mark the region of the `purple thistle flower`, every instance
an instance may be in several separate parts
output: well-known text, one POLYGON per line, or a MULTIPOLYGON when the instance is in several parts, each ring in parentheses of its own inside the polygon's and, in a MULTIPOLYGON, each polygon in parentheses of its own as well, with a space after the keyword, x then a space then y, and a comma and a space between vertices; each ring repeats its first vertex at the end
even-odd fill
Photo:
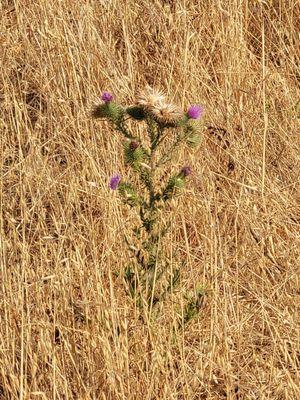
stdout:
POLYGON ((139 143, 136 141, 131 141, 129 145, 129 146, 132 151, 136 150, 139 146, 139 143))
POLYGON ((185 177, 186 177, 192 173, 192 171, 191 167, 187 166, 184 166, 181 170, 181 174, 185 177))
POLYGON ((118 187, 119 183, 121 179, 121 176, 118 174, 113 175, 110 179, 109 186, 111 190, 116 190, 118 187))
POLYGON ((108 103, 112 101, 113 97, 113 95, 111 93, 107 92, 103 92, 101 96, 101 100, 105 102, 106 103, 108 103))
POLYGON ((188 110, 187 113, 188 117, 191 119, 198 119, 202 116, 204 111, 204 107, 203 106, 195 105, 191 105, 188 110))

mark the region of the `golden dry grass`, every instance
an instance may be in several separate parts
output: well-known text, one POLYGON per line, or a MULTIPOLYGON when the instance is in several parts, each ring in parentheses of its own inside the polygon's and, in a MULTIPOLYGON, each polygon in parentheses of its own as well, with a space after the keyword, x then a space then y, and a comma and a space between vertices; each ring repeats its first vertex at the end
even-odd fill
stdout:
POLYGON ((300 398, 299 377, 299 263, 300 259, 299 154, 299 0, 260 1, 135 0, 1 0, 0 49, 1 197, 0 399, 230 399, 295 400, 300 398), (180 290, 162 307, 160 317, 143 325, 133 302, 126 296, 120 274, 128 256, 122 235, 131 229, 132 213, 107 189, 108 176, 115 171, 124 172, 119 137, 104 123, 90 119, 88 112, 96 96, 103 90, 112 90, 123 103, 130 103, 138 89, 147 83, 165 89, 173 100, 185 107, 198 101, 206 106, 204 141, 196 152, 181 150, 173 169, 188 162, 195 170, 185 196, 172 203, 173 225, 165 247, 178 251, 187 262, 180 290), (171 334, 177 314, 182 312, 184 293, 194 290, 197 283, 208 287, 208 294, 198 316, 175 337, 171 334))

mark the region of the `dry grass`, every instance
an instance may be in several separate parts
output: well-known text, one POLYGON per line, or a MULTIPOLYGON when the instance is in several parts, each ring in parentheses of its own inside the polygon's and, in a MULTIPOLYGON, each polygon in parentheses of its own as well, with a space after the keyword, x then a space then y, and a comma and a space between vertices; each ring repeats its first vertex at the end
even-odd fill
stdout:
POLYGON ((2 183, 1 198, 0 399, 226 399, 300 399, 299 374, 299 263, 300 259, 299 232, 299 102, 299 0, 260 1, 134 0, 84 0, 78 1, 2 0, 0 7, 0 107, 2 183), (130 231, 132 215, 107 188, 108 175, 123 169, 119 139, 105 123, 90 120, 88 111, 95 97, 104 89, 112 90, 122 102, 131 102, 137 89, 147 83, 167 90, 170 96, 183 106, 199 101, 206 106, 206 128, 202 145, 194 154, 185 149, 180 152, 177 167, 188 162, 195 171, 186 196, 173 203, 173 227, 167 245, 178 251, 187 262, 181 289, 162 309, 158 319, 142 325, 134 304, 125 294, 120 273, 128 256, 122 234, 130 231), (176 336, 171 335, 177 313, 182 312, 183 296, 200 282, 210 290, 198 316, 176 336))

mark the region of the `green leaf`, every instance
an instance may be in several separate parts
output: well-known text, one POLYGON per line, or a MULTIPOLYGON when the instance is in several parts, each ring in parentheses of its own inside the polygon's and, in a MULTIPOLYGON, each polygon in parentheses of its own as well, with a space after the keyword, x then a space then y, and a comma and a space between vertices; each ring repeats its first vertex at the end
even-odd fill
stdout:
POLYGON ((163 200, 167 200, 172 198, 176 193, 176 192, 184 187, 184 178, 180 175, 182 174, 178 174, 170 178, 164 191, 163 192, 162 196, 163 200))
POLYGON ((130 117, 136 120, 143 120, 146 118, 146 114, 143 108, 138 106, 131 106, 126 109, 127 114, 131 116, 130 117))
POLYGON ((118 187, 119 192, 123 198, 123 199, 125 203, 131 205, 129 206, 134 206, 138 204, 139 203, 139 199, 133 187, 129 184, 125 183, 121 183, 118 187))
POLYGON ((202 122, 197 120, 194 120, 190 119, 187 123, 185 127, 185 133, 189 136, 195 135, 201 133, 202 129, 202 122))
POLYGON ((131 147, 130 143, 126 143, 124 147, 124 155, 126 164, 130 165, 135 171, 139 171, 140 169, 140 164, 146 160, 147 159, 147 155, 145 149, 140 145, 136 148, 131 148, 131 147))
POLYGON ((202 137, 200 135, 194 134, 196 135, 190 135, 192 136, 188 137, 187 142, 188 145, 193 148, 197 147, 201 142, 202 141, 202 137))

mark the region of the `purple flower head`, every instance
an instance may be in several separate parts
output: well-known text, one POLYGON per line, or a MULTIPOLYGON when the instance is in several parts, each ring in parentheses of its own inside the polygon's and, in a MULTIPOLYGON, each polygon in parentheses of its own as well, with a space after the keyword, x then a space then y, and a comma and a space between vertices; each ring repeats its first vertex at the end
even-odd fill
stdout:
POLYGON ((109 185, 110 189, 115 190, 116 190, 118 186, 121 179, 121 176, 118 174, 114 174, 116 175, 113 175, 110 179, 109 185))
POLYGON ((204 107, 203 106, 195 105, 191 105, 188 110, 187 113, 188 117, 191 119, 198 119, 202 116, 204 111, 204 107))
POLYGON ((136 141, 131 141, 129 145, 129 146, 132 151, 136 150, 139 146, 139 143, 136 141))
POLYGON ((106 103, 108 103, 112 101, 113 97, 113 95, 111 93, 107 92, 103 92, 101 96, 101 100, 105 102, 106 103))
POLYGON ((185 177, 186 177, 192 173, 192 171, 191 167, 187 166, 184 166, 181 170, 181 174, 185 177))

